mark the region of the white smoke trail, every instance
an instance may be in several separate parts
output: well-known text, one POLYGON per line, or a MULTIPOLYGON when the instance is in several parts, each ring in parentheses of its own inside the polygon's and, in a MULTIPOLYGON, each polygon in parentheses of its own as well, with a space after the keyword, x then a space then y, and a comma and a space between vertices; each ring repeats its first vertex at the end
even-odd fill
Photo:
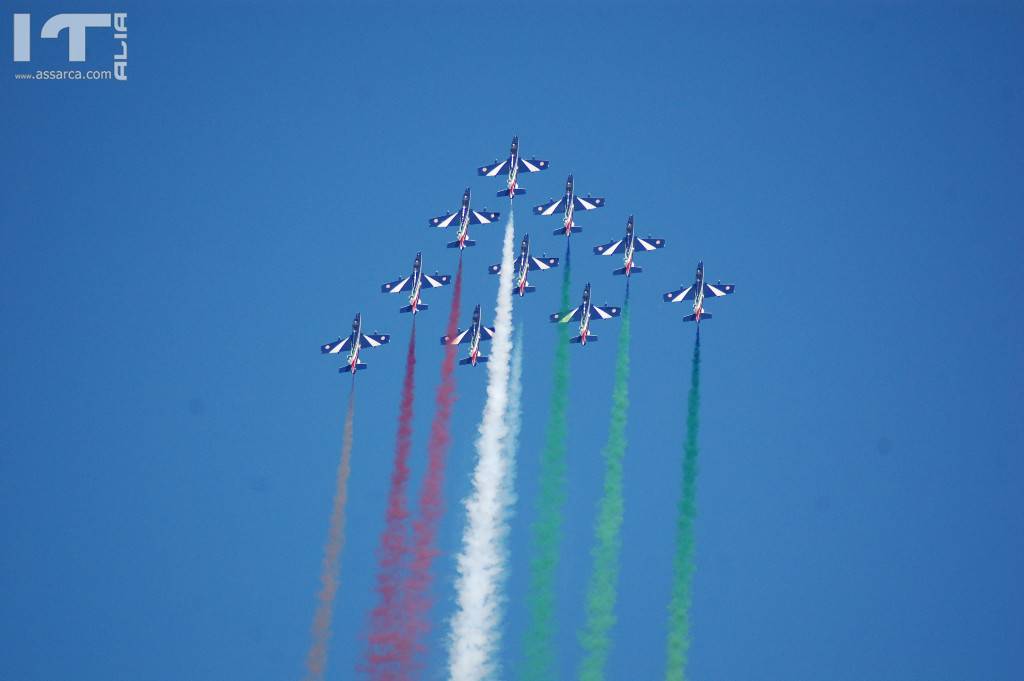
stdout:
POLYGON ((510 522, 516 500, 515 491, 515 466, 522 416, 522 385, 523 339, 524 332, 522 321, 516 328, 511 361, 510 378, 506 416, 508 431, 505 440, 505 453, 508 464, 507 472, 502 485, 503 500, 506 520, 510 522))
POLYGON ((507 415, 511 345, 514 217, 511 210, 505 231, 494 321, 495 332, 487 365, 488 381, 486 398, 476 446, 477 462, 473 477, 473 489, 464 503, 467 513, 462 549, 457 559, 456 609, 450 624, 449 674, 451 681, 483 681, 494 677, 497 670, 495 656, 500 639, 500 624, 502 605, 501 589, 506 567, 505 542, 508 530, 506 505, 510 496, 503 488, 510 469, 505 444, 508 434, 507 415))

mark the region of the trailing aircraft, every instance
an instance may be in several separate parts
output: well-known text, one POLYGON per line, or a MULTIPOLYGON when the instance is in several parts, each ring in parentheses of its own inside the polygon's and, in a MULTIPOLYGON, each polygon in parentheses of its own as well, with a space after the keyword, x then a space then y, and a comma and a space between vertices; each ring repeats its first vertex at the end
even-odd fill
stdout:
POLYGON ((349 351, 345 366, 339 368, 339 373, 354 373, 366 369, 367 365, 359 361, 360 348, 372 348, 389 343, 390 335, 375 332, 370 334, 362 334, 362 325, 361 314, 357 313, 354 318, 350 335, 342 339, 322 345, 320 350, 324 354, 339 354, 345 350, 349 351))
POLYGON ((703 311, 705 296, 718 297, 726 296, 733 293, 735 288, 734 284, 707 284, 704 279, 703 261, 700 261, 697 267, 694 284, 663 294, 663 301, 673 303, 688 300, 693 300, 693 314, 684 316, 684 321, 695 321, 699 324, 702 319, 711 319, 712 315, 703 311))

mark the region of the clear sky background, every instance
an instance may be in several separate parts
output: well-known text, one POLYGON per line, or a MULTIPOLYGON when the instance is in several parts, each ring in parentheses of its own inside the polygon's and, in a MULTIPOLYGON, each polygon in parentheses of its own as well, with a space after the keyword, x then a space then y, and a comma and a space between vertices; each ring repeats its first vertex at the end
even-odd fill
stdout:
MULTIPOLYGON (((475 177, 475 167, 504 155, 515 133, 525 154, 551 160, 551 171, 524 177, 516 230, 532 234, 535 250, 563 256, 556 220, 533 217, 527 207, 558 194, 571 171, 580 191, 608 197, 607 207, 579 218, 573 296, 590 280, 598 302, 621 303, 625 284, 589 248, 619 235, 632 212, 639 232, 668 239, 635 280, 634 337, 620 601, 609 679, 657 679, 662 673, 692 328, 659 295, 690 280, 700 257, 710 278, 737 284, 735 296, 708 304, 715 318, 704 325, 703 398, 691 671, 694 679, 1013 680, 1023 667, 1021 346, 1024 11, 1015 3, 796 2, 619 7, 603 4, 340 8, 332 4, 295 6, 16 3, 37 22, 61 11, 129 11, 129 82, 19 82, 7 51, 3 68, 0 298, 6 347, 0 357, 0 678, 21 681, 65 679, 289 679, 301 676, 333 489, 348 381, 317 345, 347 332, 354 312, 395 339, 364 357, 371 367, 360 377, 348 528, 328 678, 349 679, 362 654, 394 439, 402 358, 411 321, 378 286, 407 272, 419 249, 429 270, 455 273, 456 255, 426 220, 456 206, 466 185, 479 205, 506 212, 499 181, 475 177)), ((601 481, 617 320, 594 324, 605 342, 572 350, 570 478, 559 590, 559 648, 565 679, 575 675, 594 514, 601 481)), ((503 665, 510 679, 521 661, 529 536, 550 383, 558 273, 537 274, 538 293, 515 303, 515 323, 525 325, 525 419, 519 455, 503 665)), ((460 368, 428 679, 442 678, 453 575, 486 372, 460 368)), ((418 489, 441 354, 438 344, 451 291, 429 291, 420 324, 413 490, 418 489)), ((484 270, 499 259, 501 226, 473 229, 479 246, 466 252, 465 323, 476 301, 492 314, 497 281, 484 270)), ((37 64, 61 67, 65 41, 34 41, 37 64)), ((89 65, 107 69, 109 41, 89 39, 89 65)), ((0 20, 0 44, 11 44, 10 18, 0 20)))

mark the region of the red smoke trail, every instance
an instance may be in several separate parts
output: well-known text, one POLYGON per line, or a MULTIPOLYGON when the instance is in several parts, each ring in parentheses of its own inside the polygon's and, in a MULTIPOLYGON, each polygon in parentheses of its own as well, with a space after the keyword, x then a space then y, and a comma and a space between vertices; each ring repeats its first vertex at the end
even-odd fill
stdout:
POLYGON ((345 512, 353 439, 353 426, 355 402, 355 381, 353 377, 344 424, 342 451, 336 478, 336 488, 330 520, 329 531, 322 564, 321 589, 317 598, 318 604, 311 629, 312 643, 307 655, 307 681, 318 681, 323 678, 327 657, 327 646, 330 639, 334 602, 339 580, 340 557, 344 546, 345 512))
POLYGON ((408 462, 411 446, 413 412, 416 326, 414 320, 407 353, 406 368, 403 383, 396 441, 394 466, 392 472, 385 527, 380 539, 379 558, 377 581, 378 604, 371 614, 371 627, 366 667, 372 679, 388 680, 406 678, 405 671, 409 668, 408 647, 400 645, 402 624, 400 581, 402 564, 406 551, 408 510, 406 506, 406 490, 409 474, 408 462))
MULTIPOLYGON (((406 655, 419 670, 417 656, 427 648, 423 640, 429 631, 428 616, 432 604, 429 593, 432 561, 439 552, 436 545, 437 530, 443 511, 443 486, 446 458, 451 439, 449 427, 452 409, 456 399, 454 372, 458 348, 446 345, 441 371, 441 377, 436 396, 436 412, 432 423, 428 449, 428 463, 419 501, 419 515, 413 526, 413 554, 405 590, 407 597, 404 616, 405 628, 402 644, 406 655)), ((446 332, 448 336, 454 336, 457 331, 462 288, 462 262, 460 257, 446 332)))

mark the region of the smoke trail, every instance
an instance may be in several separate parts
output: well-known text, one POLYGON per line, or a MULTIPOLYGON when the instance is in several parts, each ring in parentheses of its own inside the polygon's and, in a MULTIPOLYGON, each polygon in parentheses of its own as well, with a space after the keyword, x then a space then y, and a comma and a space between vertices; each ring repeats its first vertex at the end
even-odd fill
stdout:
POLYGON ((476 446, 478 460, 473 475, 471 495, 465 500, 467 519, 462 548, 457 560, 456 609, 451 621, 449 657, 449 673, 452 681, 484 681, 496 673, 495 655, 500 642, 501 590, 506 568, 505 541, 508 530, 504 505, 509 497, 503 490, 503 483, 510 470, 505 444, 508 432, 506 417, 508 397, 512 323, 512 295, 514 217, 511 210, 504 237, 491 354, 487 367, 488 377, 487 393, 476 446))
POLYGON ((688 398, 687 427, 683 465, 683 492, 678 511, 677 528, 677 545, 674 563, 673 591, 669 608, 669 629, 667 645, 666 681, 684 681, 690 637, 689 611, 691 602, 691 583, 694 570, 694 524, 696 513, 696 483, 698 454, 700 339, 698 326, 692 361, 691 381, 688 398))
POLYGON ((522 376, 524 327, 522 321, 517 328, 513 346, 513 353, 511 361, 509 394, 506 416, 508 427, 508 432, 505 442, 505 452, 510 465, 507 473, 503 480, 504 507, 506 512, 506 519, 509 520, 515 501, 515 467, 511 464, 515 463, 522 418, 522 376))
POLYGON ((345 511, 347 500, 347 486, 351 468, 351 456, 353 441, 353 427, 355 403, 355 380, 353 376, 344 424, 341 456, 337 472, 335 492, 330 520, 328 536, 322 561, 321 588, 317 598, 318 603, 311 629, 312 641, 306 660, 308 681, 319 681, 323 679, 327 658, 327 647, 330 637, 334 603, 339 581, 340 559, 345 540, 345 511))
POLYGON ((400 644, 403 627, 400 584, 402 565, 406 552, 408 510, 406 506, 406 488, 409 475, 408 460, 411 447, 414 389, 416 325, 414 319, 408 347, 398 422, 394 460, 386 516, 386 523, 380 539, 377 581, 378 604, 372 613, 367 655, 367 669, 372 679, 397 679, 407 677, 409 665, 408 650, 400 644))
POLYGON ((595 544, 592 550, 593 571, 588 586, 586 600, 586 622, 579 638, 585 652, 580 671, 581 681, 599 681, 604 678, 605 667, 611 647, 611 632, 616 620, 615 611, 624 508, 623 499, 623 459, 627 448, 626 429, 628 410, 628 386, 630 367, 630 311, 628 286, 622 313, 622 326, 619 337, 608 440, 604 450, 605 465, 604 492, 600 502, 595 530, 595 544))
MULTIPOLYGON (((565 468, 569 374, 569 334, 567 325, 557 324, 556 329, 556 343, 553 370, 553 381, 546 435, 546 441, 540 464, 540 486, 537 516, 532 526, 533 555, 531 559, 528 598, 529 622, 525 638, 525 662, 522 675, 525 681, 549 681, 556 678, 554 644, 555 576, 557 568, 565 493, 565 468)), ((566 311, 570 308, 571 252, 568 240, 561 286, 561 310, 566 311)))
MULTIPOLYGON (((441 368, 441 377, 435 400, 437 406, 430 432, 427 469, 420 494, 418 519, 413 524, 413 552, 405 591, 408 601, 405 638, 402 645, 408 650, 415 671, 419 670, 418 656, 426 648, 424 640, 429 631, 429 614, 432 604, 429 593, 432 562, 439 552, 436 543, 437 530, 443 511, 443 485, 446 459, 451 440, 450 423, 452 409, 456 399, 454 373, 458 347, 449 345, 444 347, 444 356, 441 368)), ((461 302, 463 262, 460 257, 446 330, 448 337, 456 334, 461 302)))

